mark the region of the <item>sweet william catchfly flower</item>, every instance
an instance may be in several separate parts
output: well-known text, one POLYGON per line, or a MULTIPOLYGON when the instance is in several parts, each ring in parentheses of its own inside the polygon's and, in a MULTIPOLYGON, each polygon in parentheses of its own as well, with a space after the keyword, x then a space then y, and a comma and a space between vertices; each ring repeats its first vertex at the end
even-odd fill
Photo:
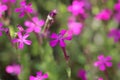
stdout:
POLYGON ((104 9, 99 13, 97 14, 95 18, 99 20, 102 20, 106 21, 110 19, 112 14, 112 11, 109 9, 104 9))
POLYGON ((84 12, 84 7, 83 9, 84 5, 84 2, 75 0, 72 2, 72 5, 68 6, 68 11, 72 13, 72 14, 76 16, 80 14, 83 14, 84 12))
POLYGON ((21 72, 21 66, 18 64, 14 64, 12 65, 8 65, 6 68, 6 72, 10 74, 17 75, 19 75, 21 72))
POLYGON ((25 21, 24 25, 27 27, 26 33, 27 31, 27 33, 34 32, 39 33, 41 30, 41 28, 44 24, 45 23, 44 20, 39 20, 39 18, 38 17, 34 17, 33 16, 32 21, 25 21))
POLYGON ((106 69, 106 67, 112 67, 112 62, 109 62, 113 59, 112 58, 111 56, 103 57, 105 56, 101 54, 101 55, 98 56, 98 61, 94 62, 94 66, 96 67, 100 67, 98 68, 102 71, 105 71, 106 69))
POLYGON ((15 11, 16 12, 20 12, 19 16, 20 18, 24 17, 24 15, 28 13, 32 13, 33 12, 32 5, 31 3, 27 4, 26 5, 26 1, 22 1, 21 3, 20 1, 20 8, 16 8, 15 11))
POLYGON ((36 76, 32 76, 32 74, 29 79, 30 80, 44 80, 48 78, 48 74, 46 73, 42 75, 42 71, 40 71, 36 73, 36 76))
POLYGON ((50 37, 52 40, 50 42, 50 46, 54 47, 55 46, 56 46, 58 42, 61 47, 65 47, 66 45, 64 41, 67 40, 71 40, 72 39, 72 35, 70 31, 65 30, 61 30, 59 34, 53 33, 52 34, 50 37))
POLYGON ((18 32, 17 34, 18 38, 13 39, 13 43, 18 43, 18 48, 23 49, 24 48, 24 44, 31 45, 32 41, 26 39, 29 37, 29 34, 25 33, 27 34, 22 35, 22 32, 18 32))
POLYGON ((80 80, 87 80, 86 73, 87 72, 83 69, 80 69, 77 74, 78 77, 82 79, 80 80))

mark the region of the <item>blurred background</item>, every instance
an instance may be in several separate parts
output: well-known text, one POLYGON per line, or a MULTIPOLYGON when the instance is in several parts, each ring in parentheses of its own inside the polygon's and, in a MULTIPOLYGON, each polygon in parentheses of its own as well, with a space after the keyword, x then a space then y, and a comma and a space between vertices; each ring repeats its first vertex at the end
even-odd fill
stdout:
MULTIPOLYGON (((71 71, 69 69, 67 64, 66 66, 66 61, 63 54, 62 49, 57 44, 57 46, 53 48, 49 45, 49 40, 51 40, 47 38, 43 39, 43 42, 40 46, 34 33, 31 33, 29 39, 33 41, 31 46, 25 46, 23 50, 20 50, 13 47, 12 46, 8 38, 4 32, 0 39, 0 80, 18 80, 17 76, 9 74, 5 71, 5 69, 7 65, 16 64, 21 64, 22 66, 22 71, 18 78, 21 80, 29 80, 29 76, 32 75, 36 75, 36 72, 41 70, 43 73, 47 73, 49 74, 49 78, 45 80, 48 80, 84 80, 77 76, 80 69, 85 69, 86 73, 87 80, 96 80, 99 78, 97 77, 102 77, 106 80, 106 78, 103 72, 93 66, 94 62, 97 60, 97 56, 101 54, 101 53, 105 55, 106 56, 110 55, 112 58, 113 65, 112 67, 107 69, 110 80, 119 80, 120 78, 120 65, 118 65, 120 61, 120 44, 119 42, 115 43, 114 42, 113 38, 108 38, 108 32, 106 29, 106 27, 109 31, 111 28, 119 28, 119 22, 118 22, 114 19, 114 15, 115 11, 114 10, 114 5, 119 2, 116 0, 82 0, 80 1, 85 1, 86 5, 85 9, 86 11, 87 17, 83 17, 79 20, 78 18, 78 22, 81 22, 83 25, 83 27, 80 34, 78 35, 74 35, 71 41, 66 41, 67 46, 66 47, 67 52, 70 56, 69 65, 71 69, 71 71), (113 14, 112 14, 111 18, 107 21, 97 20, 95 19, 95 15, 99 13, 103 8, 107 8, 111 10, 113 14), (68 72, 71 72, 71 78, 69 79, 68 78, 68 72)), ((46 20, 47 16, 51 10, 56 9, 58 10, 57 14, 55 18, 55 21, 50 28, 50 33, 54 32, 58 34, 60 30, 64 29, 68 29, 68 20, 72 15, 67 9, 68 6, 71 5, 73 0, 27 0, 28 3, 32 3, 32 7, 34 8, 35 12, 34 14, 40 18, 46 20)), ((17 6, 18 8, 20 4, 19 2, 22 0, 17 0, 16 4, 11 4, 11 16, 5 16, 4 23, 1 18, 1 20, 4 24, 4 27, 6 27, 10 28, 10 32, 13 37, 14 33, 18 31, 16 26, 19 24, 25 27, 24 24, 25 20, 27 20, 27 17, 21 18, 18 17, 18 13, 15 13, 14 10, 17 6)))

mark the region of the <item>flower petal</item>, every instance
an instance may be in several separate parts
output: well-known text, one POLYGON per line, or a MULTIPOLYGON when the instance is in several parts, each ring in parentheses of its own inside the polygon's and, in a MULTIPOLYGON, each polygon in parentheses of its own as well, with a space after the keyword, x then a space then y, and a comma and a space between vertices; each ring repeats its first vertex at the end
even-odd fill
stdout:
POLYGON ((55 33, 51 33, 53 34, 50 36, 50 38, 55 39, 59 36, 55 33))
POLYGON ((33 42, 29 40, 25 40, 24 43, 28 45, 31 45, 32 43, 33 42))
POLYGON ((48 74, 47 73, 42 76, 44 79, 48 78, 48 74))
POLYGON ((23 49, 24 45, 24 43, 22 42, 20 42, 18 48, 23 49))
POLYGON ((35 77, 34 76, 30 76, 29 79, 30 80, 35 80, 35 77))
POLYGON ((104 64, 101 64, 99 67, 100 70, 103 71, 106 69, 104 64))
POLYGON ((112 67, 112 62, 107 62, 105 63, 107 67, 112 67))
POLYGON ((58 42, 58 40, 54 40, 50 41, 50 46, 52 47, 56 46, 56 45, 58 42))
POLYGON ((66 45, 64 41, 65 40, 60 40, 60 45, 61 47, 65 47, 66 45))

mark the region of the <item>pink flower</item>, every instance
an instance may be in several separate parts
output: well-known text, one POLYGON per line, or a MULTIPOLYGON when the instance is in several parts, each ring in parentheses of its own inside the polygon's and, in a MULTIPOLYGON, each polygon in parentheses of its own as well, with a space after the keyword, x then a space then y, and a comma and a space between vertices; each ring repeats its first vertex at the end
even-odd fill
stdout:
POLYGON ((50 46, 54 47, 54 45, 55 47, 57 43, 59 43, 61 47, 65 47, 66 45, 64 41, 67 40, 71 40, 72 39, 72 35, 71 32, 65 30, 61 30, 59 34, 53 33, 52 34, 50 37, 50 38, 54 39, 50 41, 50 46))
POLYGON ((44 20, 39 20, 38 17, 34 17, 32 18, 32 21, 25 21, 24 25, 28 27, 26 31, 27 33, 33 32, 33 31, 37 33, 39 33, 41 31, 41 28, 44 25, 44 20), (33 22, 32 22, 33 21, 33 22))
POLYGON ((2 17, 2 13, 6 11, 7 10, 7 6, 6 5, 2 5, 0 1, 0 19, 2 17))
POLYGON ((3 3, 15 3, 17 1, 15 0, 2 0, 3 3))
POLYGON ((99 78, 97 79, 99 80, 103 80, 103 78, 101 77, 99 78))
POLYGON ((12 65, 8 65, 6 68, 6 72, 10 74, 19 75, 21 72, 21 66, 18 64, 14 64, 12 65))
POLYGON ((70 18, 69 22, 68 23, 68 28, 71 32, 72 31, 73 34, 75 35, 79 35, 81 32, 82 28, 82 24, 80 22, 76 22, 70 18))
POLYGON ((84 12, 84 7, 83 9, 84 5, 84 2, 80 1, 78 1, 74 0, 72 3, 72 5, 68 6, 68 11, 72 13, 73 15, 77 16, 79 14, 83 14, 84 12))
POLYGON ((99 55, 98 58, 98 62, 97 60, 94 64, 95 67, 100 67, 98 68, 102 71, 105 71, 106 69, 106 67, 112 67, 112 62, 109 61, 112 60, 111 56, 104 57, 104 55, 99 55))
POLYGON ((118 42, 120 39, 120 30, 118 29, 112 28, 109 33, 108 36, 109 38, 113 38, 114 40, 114 42, 118 42))
POLYGON ((87 80, 86 75, 86 71, 84 69, 80 69, 78 72, 77 76, 83 80, 87 80))
POLYGON ((18 37, 18 38, 13 39, 13 43, 19 43, 19 44, 18 48, 23 49, 24 48, 24 44, 31 45, 32 42, 29 40, 27 40, 25 39, 29 37, 29 34, 24 34, 23 36, 21 32, 19 32, 17 33, 18 37))
POLYGON ((41 71, 37 72, 37 73, 36 77, 32 76, 30 76, 29 80, 44 80, 48 78, 48 74, 47 73, 42 75, 42 71, 41 71))
POLYGON ((32 4, 28 4, 28 6, 25 1, 22 1, 20 4, 20 8, 16 8, 15 11, 16 12, 20 12, 19 16, 20 18, 25 17, 23 16, 27 13, 32 13, 33 11, 32 7, 31 9, 32 4))
POLYGON ((99 13, 97 14, 95 18, 99 20, 105 20, 106 21, 110 19, 112 14, 112 11, 108 9, 104 9, 99 13))

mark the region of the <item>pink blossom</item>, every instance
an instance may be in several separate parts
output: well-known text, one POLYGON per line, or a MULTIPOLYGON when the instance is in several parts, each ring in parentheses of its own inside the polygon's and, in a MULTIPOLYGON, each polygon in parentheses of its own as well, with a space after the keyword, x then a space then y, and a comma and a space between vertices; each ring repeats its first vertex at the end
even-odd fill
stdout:
POLYGON ((66 45, 64 41, 67 40, 71 40, 72 39, 72 35, 71 32, 68 31, 68 32, 65 30, 61 30, 59 34, 53 33, 52 34, 50 37, 50 38, 54 39, 50 41, 50 46, 54 47, 55 45, 56 47, 57 43, 59 43, 61 47, 65 47, 66 45))
POLYGON ((94 62, 94 66, 96 67, 100 67, 98 68, 102 71, 105 71, 106 69, 106 67, 112 67, 112 62, 109 61, 112 60, 111 56, 103 57, 105 56, 101 54, 101 55, 98 56, 98 61, 94 62))
POLYGON ((109 33, 108 36, 109 38, 113 38, 114 40, 114 42, 118 42, 120 39, 120 30, 118 29, 112 28, 109 33))
POLYGON ((110 19, 112 14, 112 11, 108 9, 104 9, 99 13, 97 14, 95 18, 99 20, 105 20, 106 21, 110 19))
POLYGON ((37 72, 36 78, 35 76, 30 76, 29 80, 44 80, 48 78, 48 74, 47 73, 42 75, 42 71, 38 71, 40 72, 37 72))
POLYGON ((103 80, 103 78, 101 77, 99 78, 97 79, 99 80, 103 80))
POLYGON ((18 32, 18 34, 17 32, 18 38, 13 39, 13 43, 19 43, 19 44, 18 48, 23 49, 24 48, 24 44, 31 45, 32 42, 29 40, 27 40, 25 39, 29 37, 29 34, 25 33, 27 34, 22 35, 22 32, 18 32))
POLYGON ((2 13, 6 11, 8 9, 6 5, 2 5, 0 1, 0 19, 2 17, 2 13))
POLYGON ((15 3, 17 1, 15 0, 2 0, 3 3, 15 3))
POLYGON ((83 9, 84 5, 84 2, 80 1, 78 1, 74 0, 72 3, 72 5, 68 6, 68 11, 72 13, 73 15, 77 16, 79 14, 83 14, 84 12, 84 7, 83 9))
POLYGON ((18 64, 14 64, 12 65, 8 65, 6 68, 6 72, 10 74, 19 75, 21 72, 21 66, 18 64))
POLYGON ((81 32, 82 28, 82 24, 79 22, 72 21, 68 22, 68 28, 71 32, 72 31, 73 34, 75 35, 79 35, 81 32))
POLYGON ((16 8, 15 11, 16 12, 20 12, 19 16, 20 18, 25 17, 23 16, 27 13, 32 13, 33 11, 32 7, 31 9, 32 5, 33 4, 29 4, 27 5, 25 1, 21 1, 23 2, 20 2, 20 8, 16 8))
POLYGON ((33 16, 32 21, 25 21, 24 25, 28 27, 27 28, 26 32, 29 33, 35 31, 33 32, 39 33, 41 30, 41 28, 44 24, 44 20, 39 20, 38 17, 34 17, 33 16))
POLYGON ((77 76, 83 80, 87 80, 86 75, 86 71, 84 69, 80 69, 78 72, 77 76))

